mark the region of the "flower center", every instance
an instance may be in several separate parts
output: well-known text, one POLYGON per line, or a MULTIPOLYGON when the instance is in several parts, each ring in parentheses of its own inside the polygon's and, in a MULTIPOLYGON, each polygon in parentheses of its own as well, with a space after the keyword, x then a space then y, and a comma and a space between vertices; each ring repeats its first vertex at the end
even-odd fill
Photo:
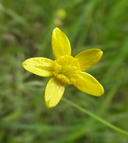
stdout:
POLYGON ((57 60, 54 61, 53 72, 54 76, 61 80, 64 84, 71 84, 76 83, 76 75, 79 71, 80 73, 80 66, 78 60, 74 58, 71 56, 65 55, 67 56, 62 56, 57 60))

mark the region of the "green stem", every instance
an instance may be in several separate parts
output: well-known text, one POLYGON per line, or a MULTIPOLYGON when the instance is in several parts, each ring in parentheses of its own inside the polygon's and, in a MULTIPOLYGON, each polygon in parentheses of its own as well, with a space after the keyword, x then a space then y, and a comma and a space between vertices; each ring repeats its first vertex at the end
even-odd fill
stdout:
POLYGON ((61 99, 66 102, 72 106, 78 109, 84 113, 85 113, 99 121, 112 129, 118 132, 128 136, 128 132, 125 131, 113 125, 99 117, 85 109, 74 103, 64 98, 61 99))

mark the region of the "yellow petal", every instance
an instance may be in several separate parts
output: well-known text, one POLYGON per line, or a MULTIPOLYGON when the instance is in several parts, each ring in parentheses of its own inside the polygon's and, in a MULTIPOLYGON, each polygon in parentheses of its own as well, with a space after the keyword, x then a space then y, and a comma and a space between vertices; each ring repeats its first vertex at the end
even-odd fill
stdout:
POLYGON ((70 57, 71 53, 71 48, 70 43, 67 37, 59 28, 55 28, 53 31, 52 36, 52 44, 53 54, 56 59, 57 59, 61 56, 69 55, 70 57))
POLYGON ((81 52, 74 57, 77 58, 79 62, 81 70, 82 71, 88 70, 89 69, 93 66, 99 61, 102 56, 103 52, 99 49, 88 49, 90 50, 86 50, 82 52, 81 52))
POLYGON ((37 58, 32 58, 25 60, 22 64, 22 65, 26 70, 39 76, 46 77, 51 76, 53 75, 52 70, 53 65, 53 61, 49 59, 41 57, 35 57, 37 58))
POLYGON ((100 95, 104 94, 104 90, 102 86, 94 77, 87 73, 83 72, 82 72, 77 76, 76 81, 76 83, 74 85, 76 88, 85 93, 96 96, 102 96, 100 95))
POLYGON ((51 78, 46 87, 44 99, 45 99, 45 103, 48 108, 52 108, 52 107, 56 106, 61 99, 63 95, 65 87, 61 82, 62 81, 60 81, 54 77, 52 78, 51 78))

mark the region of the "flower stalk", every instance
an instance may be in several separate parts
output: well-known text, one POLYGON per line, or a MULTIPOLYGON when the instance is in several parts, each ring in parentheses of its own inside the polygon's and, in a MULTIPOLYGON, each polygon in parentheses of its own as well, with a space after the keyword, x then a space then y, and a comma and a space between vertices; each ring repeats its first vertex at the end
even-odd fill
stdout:
POLYGON ((90 116, 102 123, 112 129, 118 132, 127 136, 128 136, 128 132, 121 129, 106 121, 98 116, 83 108, 71 101, 67 99, 66 100, 63 96, 62 100, 67 103, 76 108, 82 112, 85 113, 90 116))

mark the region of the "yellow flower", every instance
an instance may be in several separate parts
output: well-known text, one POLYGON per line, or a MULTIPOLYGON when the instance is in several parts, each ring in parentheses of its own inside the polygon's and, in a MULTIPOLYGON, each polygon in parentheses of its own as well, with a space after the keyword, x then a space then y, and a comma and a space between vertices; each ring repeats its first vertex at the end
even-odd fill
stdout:
POLYGON ((74 57, 71 56, 71 48, 70 43, 67 37, 59 28, 55 28, 53 31, 52 36, 52 49, 56 60, 53 61, 50 59, 42 57, 38 57, 32 58, 25 60, 22 64, 24 68, 28 71, 33 73, 39 76, 46 77, 53 76, 49 81, 46 87, 45 94, 44 98, 46 106, 49 108, 56 106, 61 99, 65 89, 66 84, 73 84, 76 88, 85 93, 90 94, 96 96, 101 96, 104 92, 104 90, 101 84, 91 75, 82 71, 85 71, 89 69, 97 63, 100 59, 103 53, 100 49, 94 49, 86 50, 78 54, 74 57))

